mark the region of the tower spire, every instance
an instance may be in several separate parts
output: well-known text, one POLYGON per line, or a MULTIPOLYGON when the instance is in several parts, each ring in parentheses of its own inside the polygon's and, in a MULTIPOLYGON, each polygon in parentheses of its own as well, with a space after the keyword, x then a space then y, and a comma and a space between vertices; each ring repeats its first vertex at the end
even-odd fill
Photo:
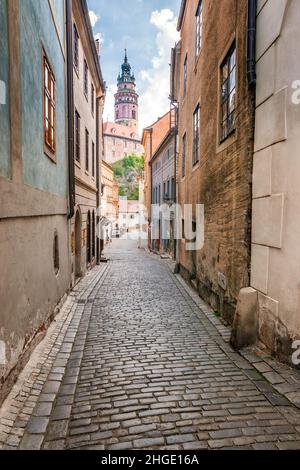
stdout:
POLYGON ((118 124, 125 125, 132 128, 137 134, 138 130, 138 95, 136 91, 136 80, 133 72, 131 66, 128 61, 127 48, 125 48, 125 52, 124 61, 121 67, 121 72, 118 77, 117 81, 118 85, 118 90, 115 96, 115 122, 118 124))

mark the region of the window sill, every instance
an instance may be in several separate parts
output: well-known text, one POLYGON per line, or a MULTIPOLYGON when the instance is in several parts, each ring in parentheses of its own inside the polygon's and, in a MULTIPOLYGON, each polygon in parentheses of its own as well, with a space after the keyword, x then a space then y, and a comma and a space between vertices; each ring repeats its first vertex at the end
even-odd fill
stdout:
POLYGON ((198 67, 200 58, 202 54, 202 46, 201 48, 198 55, 196 56, 195 57, 194 73, 196 74, 197 72, 198 67))
POLYGON ((225 139, 220 142, 217 143, 216 153, 218 154, 219 153, 225 150, 237 141, 237 132, 235 128, 225 139))
POLYGON ((76 65, 74 63, 73 65, 74 69, 76 74, 79 80, 79 71, 76 65))
POLYGON ((44 144, 44 153, 52 162, 56 164, 56 156, 55 152, 52 151, 48 148, 46 144, 44 144))
POLYGON ((196 162, 192 167, 192 173, 197 170, 200 166, 200 160, 196 162))

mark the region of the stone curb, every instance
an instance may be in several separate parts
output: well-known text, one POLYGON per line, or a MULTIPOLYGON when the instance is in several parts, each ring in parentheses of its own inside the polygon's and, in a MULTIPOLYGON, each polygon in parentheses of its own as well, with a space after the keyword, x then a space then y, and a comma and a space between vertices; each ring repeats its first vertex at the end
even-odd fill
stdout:
MULTIPOLYGON (((101 266, 90 272, 76 285, 48 330, 45 337, 33 352, 29 361, 25 368, 20 375, 16 383, 0 409, 0 449, 14 449, 18 448, 23 440, 22 448, 27 448, 32 450, 41 448, 42 440, 40 433, 34 433, 32 439, 24 438, 29 423, 32 416, 40 404, 40 396, 54 364, 59 354, 69 327, 72 323, 77 307, 77 303, 85 294, 88 290, 98 282, 107 266, 101 266), (26 440, 32 441, 27 445, 26 440)), ((47 393, 45 399, 47 399, 48 406, 44 405, 44 413, 50 416, 51 411, 49 404, 53 405, 56 395, 55 393, 47 393)), ((45 428, 48 424, 47 416, 36 416, 36 418, 44 418, 39 420, 33 420, 32 426, 38 428, 38 424, 45 432, 45 428)), ((64 353, 66 362, 68 353, 64 353)), ((41 415, 42 411, 37 413, 41 415)))
MULTIPOLYGON (((235 351, 229 344, 231 335, 231 328, 224 325, 219 318, 216 317, 214 311, 184 279, 178 274, 174 274, 174 270, 175 262, 168 260, 167 261, 159 259, 159 261, 164 263, 168 268, 171 274, 188 294, 196 304, 197 306, 215 328, 227 345, 224 351, 228 355, 237 354, 251 365, 250 369, 256 370, 257 375, 253 375, 253 382, 260 391, 263 386, 261 382, 265 380, 269 385, 264 392, 265 396, 273 405, 282 406, 291 404, 300 409, 300 372, 286 365, 281 363, 270 356, 265 354, 256 347, 245 348, 239 351, 235 351)), ((158 257, 148 252, 149 256, 158 257)))

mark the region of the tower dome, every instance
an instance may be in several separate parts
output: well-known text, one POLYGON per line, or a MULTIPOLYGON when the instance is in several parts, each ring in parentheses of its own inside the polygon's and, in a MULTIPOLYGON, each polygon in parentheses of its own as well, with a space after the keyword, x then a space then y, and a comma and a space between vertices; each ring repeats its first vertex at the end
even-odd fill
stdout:
POLYGON ((115 121, 116 123, 130 127, 138 134, 138 108, 139 106, 138 101, 139 97, 136 91, 136 81, 131 66, 128 61, 127 51, 125 48, 125 54, 124 61, 121 67, 121 72, 118 77, 117 82, 118 90, 115 96, 115 121))

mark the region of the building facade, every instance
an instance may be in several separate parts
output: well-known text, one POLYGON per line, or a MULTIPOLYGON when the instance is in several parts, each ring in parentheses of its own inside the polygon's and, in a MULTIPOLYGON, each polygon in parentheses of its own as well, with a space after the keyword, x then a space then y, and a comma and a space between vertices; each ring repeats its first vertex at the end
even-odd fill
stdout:
POLYGON ((127 55, 127 51, 125 50, 124 62, 121 68, 121 74, 119 74, 117 81, 118 90, 115 96, 115 122, 121 125, 130 127, 136 133, 138 133, 138 127, 139 97, 136 91, 136 82, 134 74, 132 73, 131 66, 128 61, 127 55))
POLYGON ((72 222, 72 265, 73 283, 79 278, 85 274, 86 270, 96 265, 98 253, 96 236, 97 216, 97 210, 100 205, 100 157, 102 153, 102 117, 104 101, 105 89, 99 62, 99 56, 94 40, 86 2, 79 0, 73 0, 73 71, 74 93, 74 150, 75 172, 75 212, 72 222))
POLYGON ((168 133, 155 153, 150 161, 151 173, 152 203, 160 207, 160 209, 157 213, 157 219, 154 223, 152 212, 151 219, 152 224, 156 224, 153 231, 153 235, 151 241, 151 248, 161 254, 168 254, 173 257, 175 256, 174 233, 174 216, 175 218, 174 203, 176 202, 175 167, 175 136, 174 132, 171 128, 168 133))
POLYGON ((179 205, 193 204, 193 231, 198 233, 202 229, 196 221, 196 204, 203 204, 205 213, 204 232, 204 245, 200 250, 187 251, 185 233, 178 245, 178 265, 183 276, 195 286, 202 297, 229 322, 232 322, 240 289, 249 284, 250 251, 251 239, 250 227, 251 217, 251 181, 254 123, 254 93, 247 79, 247 1, 223 0, 221 4, 213 0, 184 0, 181 5, 178 26, 182 39, 173 55, 172 74, 179 70, 180 76, 171 79, 172 83, 180 83, 178 100, 179 114, 178 142, 179 148, 178 177, 179 205))
MULTIPOLYGON (((101 161, 101 192, 102 196, 101 203, 101 219, 106 221, 109 232, 105 233, 111 238, 112 232, 117 227, 119 216, 119 184, 115 181, 113 168, 105 161, 101 161)), ((104 237, 105 240, 108 237, 104 237)))
POLYGON ((28 357, 32 348, 36 345, 54 316, 55 308, 71 285, 71 271, 68 217, 70 210, 68 184, 67 108, 68 102, 65 77, 68 52, 66 48, 66 15, 69 11, 65 1, 43 0, 12 1, 0 0, 0 216, 0 247, 1 269, 0 292, 1 305, 0 312, 0 402, 5 396, 28 357))
MULTIPOLYGON (((168 112, 151 125, 143 130, 142 139, 142 143, 144 150, 144 198, 143 196, 145 211, 145 218, 149 223, 149 230, 150 228, 151 219, 152 191, 152 175, 150 162, 164 140, 170 131, 170 112, 168 112)), ((151 246, 151 242, 150 231, 149 234, 149 249, 151 246)))
POLYGON ((119 227, 122 235, 126 233, 130 233, 139 231, 141 224, 140 204, 139 201, 129 200, 125 197, 120 197, 119 202, 119 227))
POLYGON ((128 156, 134 155, 139 156, 143 156, 144 150, 139 137, 137 133, 132 128, 122 125, 110 122, 106 122, 104 125, 104 140, 105 154, 104 159, 110 164, 114 164, 114 163, 123 159, 128 156))
POLYGON ((242 334, 247 341, 247 318, 250 305, 257 320, 252 322, 252 327, 257 329, 254 335, 281 359, 291 362, 293 341, 300 339, 300 301, 299 297, 300 255, 298 244, 300 225, 298 214, 300 205, 299 187, 300 183, 300 164, 299 160, 300 138, 300 66, 297 58, 300 35, 300 9, 297 0, 277 2, 267 1, 258 2, 257 16, 256 67, 257 77, 256 104, 255 147, 253 173, 252 248, 251 271, 251 289, 241 293, 241 298, 247 294, 249 301, 240 304, 245 306, 239 312, 242 334))

